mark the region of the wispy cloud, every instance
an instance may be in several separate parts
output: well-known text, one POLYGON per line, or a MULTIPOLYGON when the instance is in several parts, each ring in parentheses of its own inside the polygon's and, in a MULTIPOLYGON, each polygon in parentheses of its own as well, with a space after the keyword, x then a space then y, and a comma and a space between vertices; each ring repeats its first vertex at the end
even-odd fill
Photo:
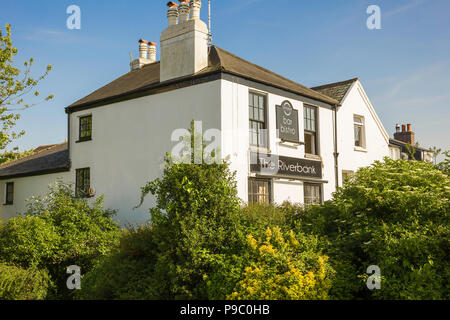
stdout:
POLYGON ((431 79, 435 79, 437 75, 441 75, 443 79, 449 78, 445 71, 450 68, 450 59, 446 59, 448 60, 443 60, 424 67, 417 70, 413 73, 405 77, 393 85, 391 89, 388 94, 388 97, 391 98, 408 91, 413 87, 427 83, 429 83, 431 79))
POLYGON ((392 10, 384 13, 383 16, 386 17, 392 16, 397 14, 402 13, 425 3, 425 0, 414 0, 407 4, 398 8, 392 10))
POLYGON ((64 33, 63 31, 50 29, 41 29, 37 31, 39 32, 38 33, 44 34, 55 35, 63 35, 64 33))
POLYGON ((93 42, 86 35, 82 35, 77 31, 68 30, 62 29, 52 29, 38 28, 40 29, 35 29, 22 37, 28 41, 36 41, 48 43, 80 43, 93 42))
POLYGON ((243 9, 246 7, 251 6, 255 4, 267 0, 241 0, 238 4, 234 6, 230 6, 225 9, 221 10, 223 11, 221 12, 230 13, 242 10, 243 9))

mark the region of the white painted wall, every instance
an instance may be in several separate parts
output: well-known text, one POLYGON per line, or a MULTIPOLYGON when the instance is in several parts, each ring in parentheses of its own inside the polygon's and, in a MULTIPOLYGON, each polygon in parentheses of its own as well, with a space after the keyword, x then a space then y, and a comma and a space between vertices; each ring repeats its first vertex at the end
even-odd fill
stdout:
POLYGON ((96 189, 96 196, 105 195, 105 207, 118 210, 116 218, 123 224, 142 222, 150 218, 148 209, 155 204, 153 196, 149 195, 140 209, 132 210, 138 204, 140 197, 140 188, 149 181, 161 176, 164 157, 166 153, 171 151, 176 142, 171 142, 171 135, 174 130, 180 128, 189 128, 191 120, 203 120, 203 131, 212 128, 220 128, 220 80, 207 83, 108 105, 74 113, 70 115, 70 151, 72 162, 71 174, 75 179, 75 169, 90 167, 91 179, 91 186, 96 189), (77 143, 79 126, 78 117, 92 113, 92 141, 77 143))
POLYGON ((41 175, 4 180, 0 180, 0 219, 4 221, 17 215, 20 213, 24 213, 26 209, 26 199, 30 198, 33 196, 45 196, 48 192, 48 186, 59 179, 67 183, 72 183, 74 182, 69 172, 62 172, 51 174, 41 175), (4 205, 5 201, 6 185, 7 182, 14 182, 14 194, 13 205, 4 205))
POLYGON ((368 166, 377 160, 382 160, 385 156, 390 156, 389 145, 389 137, 381 122, 375 112, 360 82, 356 81, 345 98, 338 112, 338 141, 339 163, 339 183, 342 187, 342 171, 345 170, 356 172, 359 168, 368 166), (366 145, 365 149, 355 147, 353 119, 354 115, 364 116, 365 125, 366 145))
MULTIPOLYGON (((266 92, 227 80, 222 80, 221 90, 222 112, 221 124, 224 133, 222 139, 222 150, 223 156, 228 156, 231 161, 231 167, 236 173, 238 189, 238 193, 241 199, 248 202, 248 177, 251 176, 249 165, 250 151, 258 151, 250 146, 248 134, 249 130, 248 95, 250 90, 267 95, 269 137, 268 150, 260 151, 294 158, 305 158, 305 150, 303 145, 282 144, 276 136, 276 105, 280 105, 284 100, 289 100, 299 115, 299 124, 300 140, 303 141, 304 124, 303 117, 303 101, 297 100, 266 92)), ((333 144, 333 114, 331 109, 319 107, 319 141, 320 157, 323 162, 323 179, 328 181, 324 186, 324 200, 331 199, 331 195, 335 190, 333 144)), ((303 203, 303 185, 302 181, 273 180, 273 194, 274 202, 279 204, 287 200, 296 203, 303 203)))
MULTIPOLYGON (((8 218, 24 210, 24 199, 33 195, 45 194, 48 184, 61 177, 68 182, 74 182, 76 169, 89 167, 91 171, 91 185, 96 191, 96 196, 105 195, 105 207, 118 210, 117 218, 122 225, 144 222, 150 217, 148 209, 155 205, 155 199, 150 194, 141 208, 134 210, 140 199, 140 188, 150 181, 161 176, 164 156, 178 143, 171 141, 172 131, 181 128, 189 128, 191 120, 202 120, 204 131, 213 127, 222 130, 221 147, 222 157, 228 157, 231 164, 231 170, 236 171, 238 194, 243 201, 248 201, 248 177, 251 176, 249 162, 251 149, 248 136, 249 129, 248 98, 250 89, 267 95, 268 111, 269 149, 259 151, 297 158, 305 158, 304 145, 282 145, 276 136, 276 106, 287 99, 298 110, 300 138, 302 142, 304 126, 302 101, 250 88, 245 85, 226 80, 217 80, 211 82, 158 94, 112 104, 70 114, 70 155, 72 163, 71 171, 66 173, 15 179, 15 206, 3 206, 0 216, 8 218), (92 114, 92 141, 77 143, 79 131, 79 117, 92 114)), ((389 155, 389 148, 382 126, 358 81, 350 91, 338 113, 339 181, 342 181, 342 169, 355 171, 360 167, 370 165, 374 161, 389 155), (354 113, 365 117, 367 152, 354 151, 353 117, 354 113)), ((318 106, 318 121, 319 156, 323 164, 323 192, 324 200, 330 200, 335 189, 333 109, 318 106)), ((295 203, 303 203, 303 181, 273 179, 273 201, 280 204, 286 200, 295 203)), ((4 194, 4 180, 0 184, 0 194, 4 194)))

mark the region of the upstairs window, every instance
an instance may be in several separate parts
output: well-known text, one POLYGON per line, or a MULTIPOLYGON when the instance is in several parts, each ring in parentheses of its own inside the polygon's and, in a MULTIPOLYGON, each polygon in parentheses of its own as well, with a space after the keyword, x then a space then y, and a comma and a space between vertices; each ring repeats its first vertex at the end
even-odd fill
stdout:
POLYGON ((14 196, 14 182, 8 182, 6 183, 5 198, 5 205, 11 205, 13 204, 14 196))
POLYGON ((83 116, 79 118, 79 141, 87 141, 92 139, 92 115, 87 115, 89 116, 83 116))
POLYGON ((249 203, 265 204, 269 204, 271 201, 271 183, 269 179, 265 179, 249 178, 248 183, 248 191, 249 203))
POLYGON ((253 93, 249 93, 249 140, 251 146, 267 148, 268 144, 267 141, 266 108, 266 98, 264 95, 253 93))
POLYGON ((89 197, 90 181, 90 168, 84 168, 82 169, 77 169, 76 172, 76 182, 75 189, 77 197, 80 197, 85 198, 89 197))
POLYGON ((321 185, 319 184, 313 184, 305 183, 304 186, 304 204, 307 206, 321 204, 322 202, 321 185))
POLYGON ((318 155, 317 148, 317 108, 315 107, 304 105, 304 133, 305 149, 305 153, 309 154, 318 155))
POLYGON ((364 148, 366 148, 365 136, 365 132, 364 117, 355 115, 354 118, 354 133, 355 147, 364 148))

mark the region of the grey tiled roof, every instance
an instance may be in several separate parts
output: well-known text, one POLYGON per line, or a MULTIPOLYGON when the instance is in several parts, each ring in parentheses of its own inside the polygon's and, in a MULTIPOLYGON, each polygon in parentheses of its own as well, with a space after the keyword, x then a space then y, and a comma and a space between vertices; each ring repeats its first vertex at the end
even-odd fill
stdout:
POLYGON ((310 88, 312 89, 333 98, 337 100, 341 103, 350 88, 354 82, 358 80, 358 78, 354 78, 352 79, 340 82, 328 84, 316 87, 310 88))
POLYGON ((29 176, 48 173, 66 171, 70 169, 69 155, 67 141, 65 143, 54 145, 44 150, 32 154, 32 155, 13 161, 12 161, 0 166, 0 179, 7 179, 25 176, 29 176))
MULTIPOLYGON (((179 79, 186 80, 200 75, 213 74, 223 72, 243 77, 254 81, 286 90, 310 98, 334 105, 338 104, 338 101, 331 97, 311 89, 243 59, 215 46, 210 49, 209 60, 209 66, 194 75, 181 78, 179 79)), ((68 112, 69 110, 105 102, 129 95, 131 100, 133 94, 156 87, 162 87, 167 82, 167 86, 177 79, 160 83, 160 62, 156 62, 131 71, 90 94, 67 107, 68 112)))

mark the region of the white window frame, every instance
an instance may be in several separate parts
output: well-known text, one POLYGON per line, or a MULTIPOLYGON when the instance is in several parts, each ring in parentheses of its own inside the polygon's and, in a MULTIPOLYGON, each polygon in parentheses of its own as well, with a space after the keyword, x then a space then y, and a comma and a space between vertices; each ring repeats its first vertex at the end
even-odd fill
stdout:
POLYGON ((367 146, 366 143, 366 135, 365 120, 364 116, 354 114, 353 117, 353 123, 354 141, 354 145, 355 149, 365 150, 367 146), (356 145, 356 141, 355 130, 356 127, 362 128, 361 129, 360 146, 356 145), (355 119, 359 119, 361 121, 359 122, 355 121, 355 119))

